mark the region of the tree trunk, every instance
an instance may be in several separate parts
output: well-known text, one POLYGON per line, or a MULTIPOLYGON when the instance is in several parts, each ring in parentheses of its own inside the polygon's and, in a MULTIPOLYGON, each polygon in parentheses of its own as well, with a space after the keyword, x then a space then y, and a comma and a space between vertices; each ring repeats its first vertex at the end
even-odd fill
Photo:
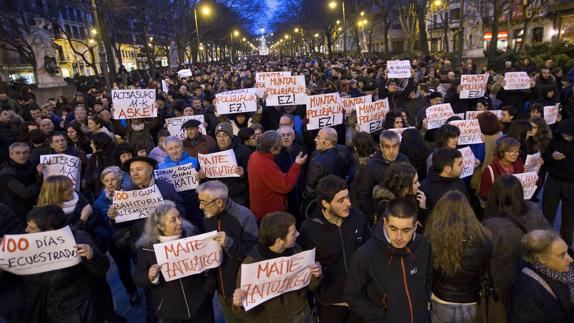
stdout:
POLYGON ((383 52, 386 57, 388 57, 389 53, 389 27, 388 18, 386 14, 383 18, 383 38, 384 52, 383 52))
POLYGON ((329 59, 332 59, 333 55, 332 50, 333 45, 333 41, 330 30, 327 30, 326 34, 327 46, 328 55, 329 59))
POLYGON ((491 41, 488 48, 487 58, 489 62, 493 60, 496 55, 498 38, 499 24, 499 18, 500 14, 499 1, 501 0, 493 0, 493 18, 491 31, 492 35, 491 41))
POLYGON ((426 0, 417 0, 415 6, 417 14, 418 19, 419 39, 419 50, 425 55, 429 55, 428 40, 427 41, 426 23, 425 19, 427 6, 426 4, 426 0))

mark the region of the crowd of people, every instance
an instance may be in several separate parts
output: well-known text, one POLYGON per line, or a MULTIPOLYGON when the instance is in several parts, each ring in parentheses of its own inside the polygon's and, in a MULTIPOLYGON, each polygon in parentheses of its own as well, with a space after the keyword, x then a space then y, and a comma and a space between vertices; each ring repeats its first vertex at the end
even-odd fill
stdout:
POLYGON ((82 261, 76 266, 20 277, 0 269, 0 322, 126 322, 116 311, 107 275, 112 258, 131 306, 145 306, 148 322, 215 322, 214 301, 226 322, 393 322, 490 322, 543 323, 574 322, 574 282, 572 242, 574 222, 574 68, 565 73, 550 59, 538 67, 528 59, 507 63, 504 71, 478 66, 470 59, 458 67, 447 59, 433 56, 412 59, 411 79, 389 79, 386 60, 375 58, 252 57, 232 65, 223 62, 191 65, 192 77, 179 78, 175 70, 124 72, 111 89, 156 89, 157 118, 115 120, 110 90, 83 82, 73 98, 59 97, 39 103, 30 89, 0 91, 0 235, 42 232, 71 227, 82 261), (309 131, 305 105, 265 106, 265 98, 259 98, 257 112, 218 115, 213 104, 216 93, 255 86, 256 72, 286 71, 305 76, 307 95, 338 92, 341 97, 372 95, 373 101, 387 98, 389 107, 381 130, 371 133, 359 131, 356 111, 349 111, 342 124, 309 131), (240 284, 241 265, 287 256, 315 248, 316 254, 309 285, 268 300, 248 311, 242 305, 247 293, 240 284), (163 277, 152 245, 217 230, 214 240, 223 248, 221 266, 202 273, 168 281, 163 277), (139 190, 156 186, 163 199, 146 218, 115 223, 114 192, 139 190), (427 107, 449 102, 454 113, 477 112, 483 143, 459 146, 460 129, 449 122, 462 119, 455 115, 438 129, 428 129, 427 107), (197 155, 232 150, 237 160, 236 176, 212 179, 202 169, 197 155), (65 175, 45 177, 41 155, 64 154, 78 157, 82 164, 78 184, 65 175), (191 164, 197 172, 198 188, 177 193, 173 184, 154 177, 154 170, 191 164), (461 74, 476 74, 489 72, 485 97, 460 100, 461 74), (539 153, 542 158, 535 194, 526 201, 522 183, 513 174, 524 173, 527 157, 539 153), (526 71, 531 79, 530 90, 505 90, 504 72, 526 71), (192 119, 183 124, 185 139, 170 134, 165 123, 170 117, 201 115, 204 121, 192 119), (470 147, 475 157, 473 176, 461 178, 463 158, 459 148, 470 147), (556 123, 546 124, 544 106, 559 106, 556 123), (399 135, 395 128, 408 128, 399 135))

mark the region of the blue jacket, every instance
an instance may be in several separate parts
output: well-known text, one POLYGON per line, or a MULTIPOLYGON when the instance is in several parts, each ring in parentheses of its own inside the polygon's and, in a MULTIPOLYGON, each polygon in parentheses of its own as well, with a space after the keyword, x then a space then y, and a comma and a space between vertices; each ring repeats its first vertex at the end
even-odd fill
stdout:
POLYGON ((192 163, 193 167, 197 170, 200 168, 198 159, 190 156, 184 151, 182 153, 182 158, 178 161, 174 161, 169 157, 171 156, 167 155, 163 163, 162 163, 158 165, 158 169, 163 169, 192 163))

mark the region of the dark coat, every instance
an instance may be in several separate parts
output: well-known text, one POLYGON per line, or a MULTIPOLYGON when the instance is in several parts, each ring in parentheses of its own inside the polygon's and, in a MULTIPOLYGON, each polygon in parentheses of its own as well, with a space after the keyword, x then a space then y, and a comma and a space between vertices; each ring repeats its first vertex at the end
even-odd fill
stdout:
POLYGON ((335 175, 343 179, 346 179, 350 168, 352 165, 352 156, 346 147, 337 144, 335 147, 321 151, 316 151, 313 155, 309 164, 307 175, 306 189, 304 194, 306 198, 314 198, 314 190, 320 179, 328 175, 335 175))
MULTIPOLYGON (((0 270, 0 317, 8 318, 17 316, 18 313, 22 306, 24 295, 22 276, 15 275, 4 270, 0 270)), ((24 233, 24 224, 18 216, 5 204, 0 204, 0 240, 7 234, 19 234, 24 233)))
POLYGON ((198 153, 205 154, 215 150, 217 146, 215 141, 211 136, 205 135, 200 133, 198 138, 192 140, 192 139, 187 138, 183 140, 183 147, 184 151, 188 153, 191 156, 197 158, 198 153))
POLYGON ((2 165, 0 172, 0 183, 3 183, 0 187, 0 201, 12 209, 21 220, 24 220, 28 211, 35 205, 41 187, 37 181, 38 174, 34 166, 29 162, 23 165, 18 164, 11 160, 9 160, 2 165))
POLYGON ((458 177, 454 178, 443 177, 438 174, 433 168, 430 168, 426 179, 421 183, 420 190, 424 192, 427 198, 427 209, 429 213, 430 213, 440 198, 449 191, 453 190, 458 191, 462 193, 469 199, 468 191, 464 182, 458 177))
POLYGON ((565 140, 560 133, 556 133, 553 137, 545 151, 543 156, 544 160, 544 165, 548 171, 550 177, 559 182, 574 183, 574 142, 565 140), (552 153, 556 151, 560 152, 566 156, 566 158, 562 160, 556 160, 552 157, 552 153))

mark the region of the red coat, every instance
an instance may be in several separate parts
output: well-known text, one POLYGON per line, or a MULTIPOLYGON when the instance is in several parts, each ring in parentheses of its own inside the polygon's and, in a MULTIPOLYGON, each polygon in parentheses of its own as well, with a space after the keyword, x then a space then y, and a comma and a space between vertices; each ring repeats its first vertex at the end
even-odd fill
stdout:
MULTIPOLYGON (((490 166, 486 167, 481 175, 481 179, 479 192, 479 196, 483 201, 487 201, 494 180, 505 172, 500 164, 500 160, 497 156, 493 161, 490 166), (489 168, 493 171, 491 175, 489 168)), ((513 166, 513 170, 511 174, 518 174, 524 172, 524 166, 522 161, 518 157, 513 166)))
POLYGON ((248 164, 248 172, 250 206, 251 210, 258 220, 268 213, 278 211, 286 211, 287 207, 288 193, 292 191, 296 184, 301 168, 299 164, 293 163, 288 172, 284 174, 275 162, 272 154, 257 151, 251 154, 248 164))

